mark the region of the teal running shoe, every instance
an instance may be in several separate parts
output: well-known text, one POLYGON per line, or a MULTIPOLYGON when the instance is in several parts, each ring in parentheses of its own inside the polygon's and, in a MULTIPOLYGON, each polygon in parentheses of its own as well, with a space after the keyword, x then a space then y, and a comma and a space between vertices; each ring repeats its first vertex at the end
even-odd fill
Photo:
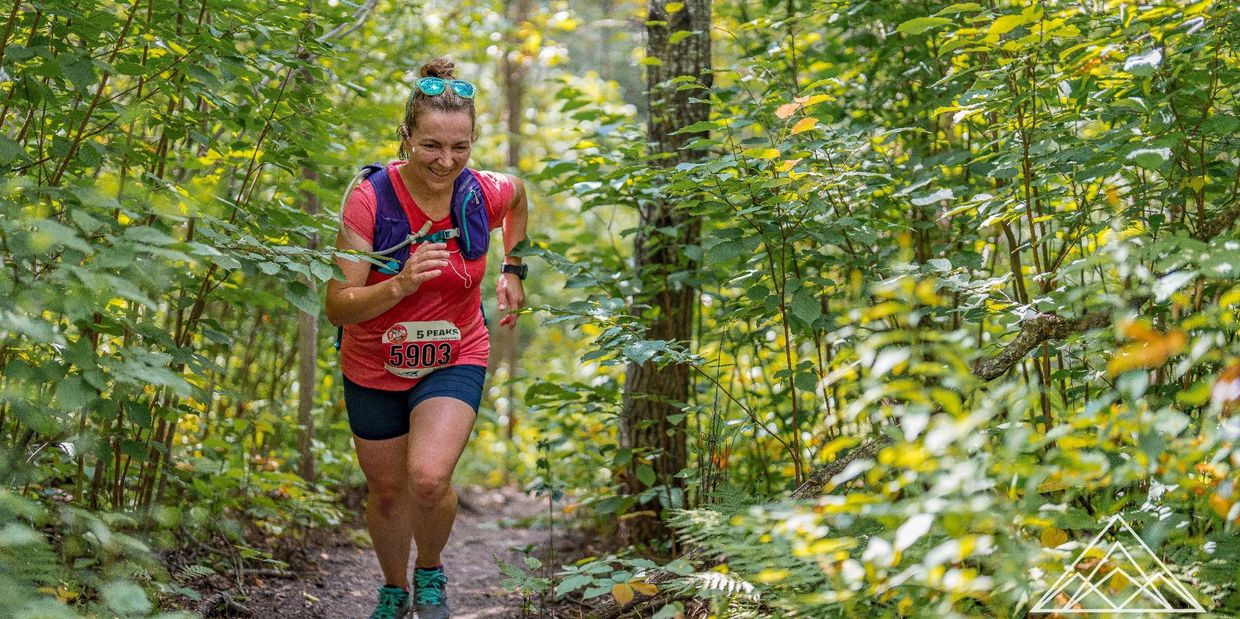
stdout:
POLYGON ((377 606, 369 619, 402 619, 407 616, 412 606, 411 595, 404 589, 388 585, 378 588, 379 598, 377 606))
POLYGON ((446 587, 447 579, 442 566, 435 568, 414 568, 414 579, 415 591, 414 596, 418 619, 450 619, 451 614, 446 595, 446 587))

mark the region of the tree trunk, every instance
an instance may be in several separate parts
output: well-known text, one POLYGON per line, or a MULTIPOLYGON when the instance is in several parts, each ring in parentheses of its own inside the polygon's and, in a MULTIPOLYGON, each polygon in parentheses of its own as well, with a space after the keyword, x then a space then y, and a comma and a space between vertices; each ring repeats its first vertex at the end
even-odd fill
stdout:
MULTIPOLYGON (((690 369, 680 364, 662 368, 649 363, 627 365, 620 438, 622 446, 635 454, 624 478, 625 491, 636 496, 650 486, 662 486, 660 495, 640 504, 622 520, 621 535, 626 543, 644 543, 668 538, 671 532, 662 524, 660 496, 672 505, 683 505, 683 481, 675 476, 687 465, 684 419, 673 421, 688 399, 690 369), (653 485, 649 483, 651 469, 654 473, 653 485)), ((712 85, 710 52, 711 0, 688 0, 678 11, 668 14, 665 0, 650 0, 647 24, 648 56, 662 61, 647 66, 649 113, 648 135, 656 165, 671 166, 705 156, 703 152, 682 149, 696 134, 671 135, 675 130, 709 118, 708 103, 690 100, 701 93, 662 84, 678 76, 693 76, 708 87, 712 85), (674 45, 669 43, 670 34, 680 31, 694 32, 674 45)), ((670 280, 674 273, 692 270, 697 265, 683 254, 681 247, 699 242, 700 222, 661 200, 641 205, 639 230, 635 238, 634 264, 643 281, 643 291, 635 303, 652 307, 645 315, 648 339, 687 341, 691 336, 694 301, 693 288, 670 280)))
MULTIPOLYGON (((519 171, 521 150, 521 126, 525 94, 525 76, 528 71, 530 59, 520 57, 522 40, 518 32, 521 24, 531 18, 532 0, 506 0, 506 9, 510 22, 507 40, 507 49, 499 65, 505 103, 505 119, 507 131, 507 167, 512 171, 519 171)), ((519 341, 517 329, 497 328, 491 332, 492 351, 489 365, 493 376, 503 376, 508 383, 506 391, 506 407, 502 412, 507 418, 506 436, 510 440, 514 437, 517 421, 517 409, 515 405, 515 387, 512 382, 519 358, 519 341)))
MULTIPOLYGON (((298 385, 299 389, 298 418, 299 433, 298 440, 299 463, 298 474, 308 482, 313 483, 316 478, 316 470, 312 447, 315 426, 312 410, 317 391, 317 364, 319 325, 319 316, 300 311, 298 323, 298 385)), ((320 211, 319 197, 312 191, 308 191, 304 193, 305 200, 304 207, 306 212, 313 215, 320 211)), ((303 171, 303 177, 311 181, 318 181, 318 173, 307 166, 303 171)), ((318 235, 312 233, 307 240, 308 249, 317 249, 319 240, 318 235)), ((317 296, 316 283, 314 277, 306 277, 302 279, 317 296)))

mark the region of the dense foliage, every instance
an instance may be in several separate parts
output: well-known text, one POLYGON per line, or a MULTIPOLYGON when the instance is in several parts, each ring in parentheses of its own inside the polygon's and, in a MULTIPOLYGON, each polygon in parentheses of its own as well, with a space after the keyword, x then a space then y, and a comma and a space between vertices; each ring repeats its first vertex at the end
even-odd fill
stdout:
MULTIPOLYGON (((714 156, 670 169, 646 157, 637 127, 615 117, 593 132, 574 157, 550 164, 547 173, 590 210, 672 197, 704 222, 702 245, 681 247, 703 267, 673 276, 675 283, 700 289, 693 342, 648 341, 625 299, 646 281, 621 269, 580 269, 584 263, 620 265, 620 258, 585 247, 568 253, 592 294, 567 309, 598 336, 592 358, 695 362, 698 391, 684 409, 698 462, 683 474, 697 481, 691 509, 674 520, 685 539, 726 558, 728 579, 696 577, 729 614, 927 613, 1006 614, 1027 612, 1110 515, 1125 514, 1205 606, 1235 610, 1234 518, 1233 428, 1224 421, 1235 404, 1240 350, 1236 340, 1238 171, 1236 98, 1238 13, 1228 3, 919 4, 856 1, 720 5, 717 26, 726 57, 708 90, 689 77, 679 81, 715 107, 711 121, 681 131, 712 131, 693 146, 710 148, 714 156), (816 483, 824 497, 771 504, 814 471, 878 436, 893 443, 816 483)), ((570 402, 581 390, 550 387, 570 402)), ((614 463, 651 454, 616 453, 614 463)), ((651 476, 650 493, 668 487, 651 476)))
MULTIPOLYGON (((638 2, 474 2, 458 8, 415 2, 11 2, 0 30, 0 463, 0 615, 148 614, 210 564, 169 575, 152 550, 222 539, 230 562, 256 565, 269 559, 253 540, 341 522, 337 491, 358 481, 339 395, 331 333, 319 318, 318 288, 329 278, 339 196, 358 163, 391 157, 406 74, 432 55, 450 52, 482 92, 475 166, 504 170, 503 150, 519 141, 518 172, 535 173, 535 274, 527 290, 543 312, 521 319, 519 364, 493 379, 461 478, 494 483, 518 480, 603 529, 640 500, 676 509, 677 544, 706 550, 666 566, 627 556, 563 567, 555 582, 509 574, 525 588, 626 600, 654 595, 650 610, 670 617, 686 606, 668 594, 703 597, 723 616, 863 614, 1008 615, 1027 612, 1107 517, 1122 513, 1205 607, 1237 613, 1237 404, 1240 380, 1237 114, 1240 12, 1230 2, 892 2, 877 0, 751 0, 715 3, 713 81, 679 78, 674 85, 711 104, 711 120, 683 129, 709 157, 673 166, 648 152, 639 69, 663 60, 630 53, 646 12, 638 2), (626 362, 692 363, 694 391, 671 421, 688 430, 690 463, 677 482, 656 475, 650 450, 620 448, 616 434, 626 362), (674 203, 701 224, 702 243, 677 247, 692 267, 657 283, 630 268, 638 211, 653 200, 674 203), (691 341, 648 339, 652 310, 633 303, 653 285, 696 290, 691 341), (299 312, 325 327, 315 338, 309 425, 299 415, 299 312), (503 128, 514 66, 525 82, 521 118, 503 128), (646 489, 636 498, 620 491, 630 470, 646 489)), ((655 228, 642 234, 674 242, 680 230, 655 228)))

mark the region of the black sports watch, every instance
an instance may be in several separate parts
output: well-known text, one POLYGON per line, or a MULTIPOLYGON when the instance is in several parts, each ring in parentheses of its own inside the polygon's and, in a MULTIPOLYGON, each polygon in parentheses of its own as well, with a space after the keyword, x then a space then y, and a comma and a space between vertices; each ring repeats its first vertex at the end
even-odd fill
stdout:
POLYGON ((501 269, 501 272, 515 274, 519 279, 524 281, 526 279, 528 272, 528 265, 524 264, 516 265, 504 263, 501 269))

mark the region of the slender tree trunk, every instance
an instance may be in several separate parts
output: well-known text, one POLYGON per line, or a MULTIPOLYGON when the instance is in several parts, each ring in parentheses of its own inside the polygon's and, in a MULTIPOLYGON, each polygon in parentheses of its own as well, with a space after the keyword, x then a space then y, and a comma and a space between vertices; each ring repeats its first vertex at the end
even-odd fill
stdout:
MULTIPOLYGON (((298 382, 299 392, 298 411, 299 433, 298 447, 299 453, 299 475, 308 482, 313 482, 316 478, 315 462, 312 450, 312 444, 315 428, 312 410, 317 391, 317 364, 319 325, 319 316, 302 311, 299 313, 298 344, 298 382)), ((306 212, 313 215, 320 211, 319 197, 313 191, 307 191, 304 195, 305 199, 304 206, 306 212)), ((303 169, 303 177, 312 181, 318 181, 318 173, 308 167, 303 169)), ((317 249, 319 240, 318 235, 312 233, 307 240, 307 246, 311 249, 317 249)), ((316 283, 312 277, 305 277, 304 281, 317 296, 316 283)))
MULTIPOLYGON (((679 76, 692 76, 708 86, 712 85, 710 56, 711 0, 688 0, 677 12, 667 13, 665 0, 650 0, 647 24, 648 56, 661 60, 648 66, 647 77, 650 112, 648 134, 656 164, 669 167, 704 156, 703 152, 682 149, 696 134, 671 135, 675 130, 709 118, 708 103, 690 100, 696 91, 676 90, 676 85, 667 86, 662 83, 679 76), (682 30, 694 33, 672 46, 669 35, 682 30)), ((683 481, 675 475, 687 466, 684 418, 674 421, 689 397, 689 368, 680 364, 661 368, 649 362, 644 364, 629 363, 626 374, 621 430, 621 446, 633 450, 634 457, 624 478, 626 492, 635 496, 651 486, 662 486, 661 496, 671 504, 683 504, 683 481), (651 469, 654 473, 653 484, 649 483, 651 469)), ((635 239, 635 267, 643 279, 643 293, 636 303, 653 308, 645 315, 648 339, 687 341, 691 336, 694 296, 692 287, 671 280, 672 274, 697 268, 681 251, 682 246, 698 243, 701 222, 676 209, 674 205, 660 200, 641 205, 639 232, 635 239)), ((662 503, 656 498, 634 507, 636 511, 622 521, 621 534, 626 543, 649 542, 667 538, 671 533, 661 522, 662 503)))
MULTIPOLYGON (((521 24, 529 19, 532 11, 532 0, 506 0, 506 9, 510 23, 506 51, 500 63, 500 67, 505 103, 505 117, 507 132, 507 167, 514 171, 519 170, 522 142, 521 128, 525 95, 525 79, 529 66, 529 59, 521 57, 522 39, 517 32, 521 24)), ((511 440, 515 434, 518 419, 515 403, 515 386, 512 382, 519 359, 519 333, 517 329, 497 328, 491 332, 492 349, 490 365, 494 375, 503 376, 508 382, 506 398, 507 437, 511 440)))

